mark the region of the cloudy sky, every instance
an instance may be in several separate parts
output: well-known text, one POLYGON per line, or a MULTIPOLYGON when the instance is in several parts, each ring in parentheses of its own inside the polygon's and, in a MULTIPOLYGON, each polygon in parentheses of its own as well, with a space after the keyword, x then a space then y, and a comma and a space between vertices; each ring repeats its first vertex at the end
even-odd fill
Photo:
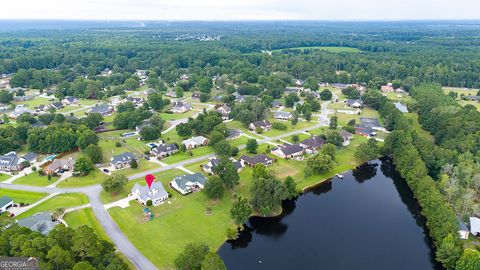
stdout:
POLYGON ((0 19, 90 19, 113 20, 303 20, 392 20, 415 19, 480 19, 480 0, 3 0, 0 7, 0 19))

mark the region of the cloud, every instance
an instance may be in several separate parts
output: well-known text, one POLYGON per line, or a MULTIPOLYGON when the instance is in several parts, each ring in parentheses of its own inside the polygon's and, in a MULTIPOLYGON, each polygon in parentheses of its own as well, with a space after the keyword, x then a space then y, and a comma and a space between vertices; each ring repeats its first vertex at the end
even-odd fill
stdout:
POLYGON ((2 2, 2 11, 0 18, 7 19, 17 18, 66 19, 136 20, 283 20, 302 19, 325 20, 384 20, 407 19, 471 19, 480 18, 480 1, 472 0, 367 0, 360 1, 356 0, 14 0, 2 2))

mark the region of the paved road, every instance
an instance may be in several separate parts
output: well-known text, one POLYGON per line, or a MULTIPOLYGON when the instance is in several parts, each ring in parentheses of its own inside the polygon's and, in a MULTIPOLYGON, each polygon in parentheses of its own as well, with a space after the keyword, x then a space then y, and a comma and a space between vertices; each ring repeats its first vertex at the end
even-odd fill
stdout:
MULTIPOLYGON (((105 209, 104 205, 100 199, 100 192, 102 189, 99 184, 85 187, 73 188, 41 187, 21 185, 6 183, 0 183, 0 188, 38 192, 53 194, 54 193, 83 193, 89 197, 90 205, 98 221, 102 226, 107 234, 120 252, 122 252, 135 266, 138 269, 144 270, 157 269, 128 239, 123 233, 105 209)), ((268 143, 286 137, 313 129, 328 125, 328 102, 324 102, 322 106, 321 114, 319 118, 319 123, 311 127, 286 133, 273 137, 265 137, 260 143, 268 143)), ((148 174, 152 174, 199 162, 215 156, 214 154, 210 154, 185 160, 177 163, 160 167, 130 176, 129 180, 137 179, 148 174)), ((239 149, 245 148, 245 145, 240 145, 239 149)))
POLYGON ((100 200, 98 193, 89 195, 90 203, 92 205, 92 209, 98 221, 102 226, 107 234, 120 252, 122 252, 134 265, 137 269, 146 270, 157 269, 127 238, 119 228, 105 209, 102 202, 100 200))

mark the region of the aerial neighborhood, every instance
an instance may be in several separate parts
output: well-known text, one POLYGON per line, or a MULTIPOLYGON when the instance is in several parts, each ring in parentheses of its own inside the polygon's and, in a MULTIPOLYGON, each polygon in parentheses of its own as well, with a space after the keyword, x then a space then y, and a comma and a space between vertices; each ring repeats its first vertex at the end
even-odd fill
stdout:
MULTIPOLYGON (((433 61, 413 59, 407 46, 413 46, 432 57, 426 47, 444 37, 423 28, 405 37, 399 32, 395 35, 379 28, 375 35, 341 25, 319 32, 316 25, 306 26, 311 33, 293 24, 280 33, 275 27, 258 22, 259 34, 239 26, 236 33, 228 25, 217 28, 203 25, 146 26, 105 30, 25 32, 21 39, 6 35, 2 38, 0 64, 0 211, 7 224, 0 232, 4 238, 24 233, 26 240, 40 237, 56 247, 41 257, 47 269, 224 269, 203 265, 222 260, 219 254, 247 247, 243 240, 262 241, 251 235, 263 234, 255 217, 260 217, 265 224, 277 218, 277 237, 295 230, 280 228, 293 217, 289 211, 315 197, 322 206, 342 189, 369 190, 368 203, 381 207, 375 211, 404 209, 413 220, 407 232, 421 232, 420 239, 428 247, 417 253, 432 253, 446 269, 458 269, 448 264, 461 259, 468 247, 479 248, 480 226, 479 198, 480 177, 479 94, 477 90, 478 62, 471 62, 463 53, 475 51, 466 48, 458 52, 462 57, 450 59, 452 68, 441 67, 442 56, 433 61), (213 258, 194 265, 189 260, 198 250, 213 258), (53 257, 67 252, 68 261, 56 267, 53 257), (388 178, 384 193, 377 195, 380 176, 388 178), (382 201, 390 193, 400 196, 396 204, 382 201), (469 76, 475 69, 477 76, 455 83, 459 76, 469 76), (437 78, 432 70, 446 73, 437 78), (464 60, 472 67, 466 72, 464 60), (30 62, 19 56, 32 57, 30 62)), ((307 211, 312 216, 322 214, 323 222, 335 215, 307 211)), ((255 265, 268 265, 268 259, 254 258, 255 265)), ((345 202, 364 197, 342 194, 345 202)), ((344 241, 344 231, 328 233, 344 241)), ((352 235, 363 236, 352 222, 352 235)), ((391 227, 373 224, 368 226, 383 230, 391 227)), ((9 251, 9 255, 31 256, 25 253, 9 251)), ((361 206, 347 204, 356 211, 361 206)))

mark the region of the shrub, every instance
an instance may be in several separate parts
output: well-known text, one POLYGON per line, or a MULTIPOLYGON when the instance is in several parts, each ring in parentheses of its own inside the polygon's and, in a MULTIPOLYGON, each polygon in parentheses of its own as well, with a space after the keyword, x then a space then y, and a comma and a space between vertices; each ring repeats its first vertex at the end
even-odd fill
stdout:
POLYGON ((146 206, 152 206, 152 201, 151 200, 147 200, 146 202, 146 206))
POLYGON ((287 130, 287 126, 285 124, 278 122, 276 122, 272 124, 272 128, 278 130, 287 130))

